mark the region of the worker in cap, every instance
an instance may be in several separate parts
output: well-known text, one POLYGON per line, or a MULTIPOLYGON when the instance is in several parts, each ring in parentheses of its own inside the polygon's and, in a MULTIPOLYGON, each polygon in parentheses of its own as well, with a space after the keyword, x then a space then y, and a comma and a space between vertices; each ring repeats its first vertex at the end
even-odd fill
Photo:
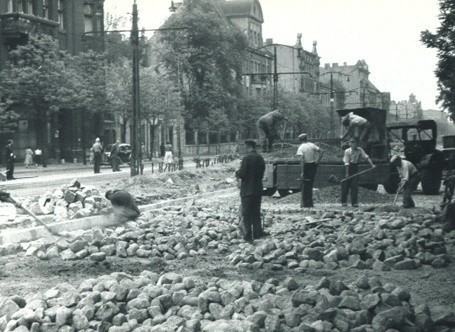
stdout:
POLYGON ((297 155, 300 156, 301 164, 301 201, 300 208, 310 208, 314 207, 313 198, 313 186, 315 177, 317 172, 317 168, 320 161, 324 153, 325 152, 313 143, 307 141, 308 138, 306 133, 301 133, 298 137, 301 143, 297 150, 297 155))
POLYGON ((106 198, 111 201, 114 211, 114 215, 116 223, 123 223, 128 221, 137 219, 140 214, 138 207, 134 199, 130 193, 124 190, 108 190, 105 194, 106 198))
POLYGON ((245 140, 245 144, 247 152, 241 162, 240 168, 235 173, 236 176, 240 181, 241 213, 245 231, 244 238, 245 241, 250 242, 261 237, 268 235, 262 228, 261 217, 261 203, 263 187, 262 180, 265 170, 265 162, 263 158, 256 150, 256 142, 253 140, 245 140))
POLYGON ((349 135, 350 138, 357 137, 359 141, 359 145, 362 149, 366 149, 370 133, 373 129, 371 123, 364 118, 355 114, 352 113, 352 112, 341 118, 341 122, 344 132, 341 138, 341 141, 344 142, 349 135))
POLYGON ((416 190, 421 178, 420 174, 416 167, 409 161, 402 158, 399 149, 392 150, 392 155, 390 163, 396 167, 401 180, 397 193, 403 191, 403 208, 412 208, 416 206, 412 198, 412 193, 416 190))

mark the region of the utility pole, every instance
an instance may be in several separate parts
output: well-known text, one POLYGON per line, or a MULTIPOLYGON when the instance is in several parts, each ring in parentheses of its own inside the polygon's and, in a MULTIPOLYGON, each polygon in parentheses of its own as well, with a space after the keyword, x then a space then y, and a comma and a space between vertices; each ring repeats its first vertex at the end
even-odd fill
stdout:
POLYGON ((334 119, 334 100, 333 81, 333 74, 331 71, 330 76, 330 138, 333 138, 334 136, 334 123, 333 117, 334 119))
POLYGON ((273 109, 271 110, 276 110, 278 107, 278 81, 277 62, 277 48, 275 44, 274 49, 274 71, 273 80, 274 84, 273 91, 273 109))
POLYGON ((133 5, 131 38, 132 52, 132 77, 133 111, 133 132, 132 153, 133 157, 130 164, 131 170, 131 177, 142 173, 141 150, 140 119, 140 108, 139 63, 139 41, 138 18, 138 14, 137 5, 135 0, 133 5))

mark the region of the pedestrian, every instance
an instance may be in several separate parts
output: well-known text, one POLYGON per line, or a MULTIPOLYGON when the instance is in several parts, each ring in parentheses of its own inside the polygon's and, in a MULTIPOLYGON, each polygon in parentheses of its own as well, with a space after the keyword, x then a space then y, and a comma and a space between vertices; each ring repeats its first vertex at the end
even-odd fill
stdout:
POLYGON ((6 178, 7 180, 11 180, 15 179, 14 176, 14 167, 15 157, 13 149, 13 140, 8 140, 5 149, 6 172, 6 178))
POLYGON ((299 147, 297 151, 297 155, 301 156, 301 177, 302 181, 301 186, 301 201, 300 208, 309 208, 314 207, 313 198, 313 186, 315 177, 317 172, 317 168, 320 161, 324 153, 318 146, 313 143, 307 141, 307 134, 303 133, 297 137, 302 143, 299 147))
POLYGON ((27 147, 25 151, 25 155, 24 164, 27 169, 33 162, 33 150, 29 147, 27 147))
POLYGON ((106 198, 111 201, 114 211, 114 218, 117 223, 124 223, 128 221, 134 220, 138 218, 140 214, 138 207, 134 199, 131 194, 124 190, 108 190, 105 194, 106 198))
POLYGON ((165 147, 165 151, 164 160, 165 166, 164 171, 166 171, 166 168, 169 172, 171 170, 171 166, 173 163, 173 155, 172 146, 169 141, 167 141, 165 147))
POLYGON ((243 159, 242 159, 240 168, 235 173, 236 177, 241 180, 240 187, 241 206, 244 225, 246 229, 246 233, 244 236, 244 240, 249 242, 267 235, 269 235, 263 231, 261 221, 261 203, 263 187, 262 180, 265 170, 265 163, 263 158, 256 150, 256 144, 254 140, 246 140, 245 143, 247 153, 243 159))
POLYGON ((96 138, 95 142, 92 147, 93 156, 94 166, 94 173, 100 173, 101 160, 103 149, 103 147, 101 143, 99 138, 96 138))
POLYGON ((110 154, 112 169, 113 172, 117 172, 120 171, 120 166, 119 166, 121 161, 118 155, 119 150, 120 142, 119 140, 116 140, 116 143, 112 145, 111 151, 110 154))
POLYGON ((416 190, 421 178, 420 174, 416 167, 409 161, 402 159, 397 148, 392 151, 392 157, 390 161, 391 165, 396 167, 401 180, 399 187, 398 192, 403 191, 403 208, 412 208, 416 206, 412 198, 412 193, 416 190))
MULTIPOLYGON (((375 166, 369 157, 362 148, 358 146, 358 140, 356 137, 352 137, 349 142, 350 146, 349 148, 345 150, 343 161, 345 165, 346 178, 354 175, 358 173, 358 165, 361 159, 366 161, 374 168, 375 166)), ((351 203, 353 207, 358 207, 358 186, 359 180, 358 175, 342 183, 341 192, 341 200, 342 206, 347 206, 347 198, 350 190, 351 196, 351 203)))
POLYGON ((349 135, 349 138, 357 137, 359 141, 359 145, 362 149, 366 149, 369 137, 370 134, 373 128, 370 122, 361 116, 356 115, 352 113, 352 112, 341 118, 341 123, 343 127, 345 132, 341 139, 342 143, 349 135))
POLYGON ((37 147, 34 152, 35 160, 35 165, 37 168, 39 164, 40 166, 42 162, 42 150, 37 147))
POLYGON ((164 158, 165 154, 165 146, 163 142, 160 144, 160 157, 163 158, 164 158))

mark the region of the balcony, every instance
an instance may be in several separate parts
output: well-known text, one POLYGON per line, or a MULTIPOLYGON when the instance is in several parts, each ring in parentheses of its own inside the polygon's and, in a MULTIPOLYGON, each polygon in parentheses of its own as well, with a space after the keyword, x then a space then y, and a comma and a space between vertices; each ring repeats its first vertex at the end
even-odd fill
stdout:
POLYGON ((255 74, 256 75, 251 75, 251 84, 263 85, 267 85, 269 80, 267 75, 255 74))
POLYGON ((4 38, 9 39, 23 38, 23 37, 33 33, 34 34, 45 34, 55 36, 57 31, 58 31, 59 23, 35 16, 22 13, 7 13, 0 15, 0 32, 4 38))

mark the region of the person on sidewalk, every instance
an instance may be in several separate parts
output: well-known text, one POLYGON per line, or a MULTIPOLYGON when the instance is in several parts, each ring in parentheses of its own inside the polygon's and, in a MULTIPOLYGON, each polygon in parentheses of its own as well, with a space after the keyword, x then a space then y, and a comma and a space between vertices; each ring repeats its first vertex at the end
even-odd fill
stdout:
POLYGON ((112 145, 110 156, 111 160, 112 170, 113 172, 117 172, 120 171, 120 163, 121 161, 118 155, 119 151, 120 141, 116 139, 116 143, 112 145))
POLYGON ((165 145, 165 151, 164 160, 165 168, 164 166, 164 171, 171 171, 171 165, 172 165, 174 161, 173 156, 173 148, 169 141, 167 141, 165 145))
POLYGON ((37 147, 34 152, 35 158, 35 165, 37 168, 40 164, 41 166, 42 160, 42 150, 37 147))
POLYGON ((6 172, 6 179, 9 180, 13 180, 14 178, 14 167, 15 157, 13 149, 13 140, 8 140, 5 149, 6 172))
POLYGON ((101 143, 99 138, 96 138, 95 142, 92 147, 93 156, 94 166, 94 173, 100 173, 101 159, 102 156, 101 155, 103 151, 103 147, 101 143))
POLYGON ((114 211, 114 218, 117 223, 124 223, 138 218, 140 214, 139 209, 132 195, 124 190, 108 190, 105 194, 106 198, 111 201, 114 211))
POLYGON ((25 151, 24 167, 25 166, 27 169, 32 163, 33 165, 33 150, 29 147, 27 147, 25 151))
MULTIPOLYGON (((346 178, 354 175, 358 173, 358 164, 361 159, 367 161, 373 169, 375 166, 369 157, 362 148, 358 146, 358 139, 354 137, 349 140, 350 147, 345 150, 343 161, 345 165, 346 178)), ((353 207, 358 207, 358 192, 359 178, 360 177, 356 176, 342 183, 341 190, 341 200, 342 206, 347 206, 347 198, 350 190, 351 196, 351 203, 353 207)))
POLYGON ((412 208, 416 206, 412 198, 412 193, 416 190, 421 178, 420 174, 416 167, 410 162, 406 160, 402 159, 398 152, 394 149, 392 152, 393 156, 391 157, 390 164, 396 166, 401 180, 398 191, 403 191, 403 208, 412 208))
POLYGON ((244 236, 244 240, 250 242, 258 238, 268 235, 267 233, 263 231, 261 223, 261 203, 263 187, 262 180, 265 170, 265 162, 263 158, 256 150, 256 144, 254 140, 246 140, 245 143, 247 153, 243 159, 242 159, 240 168, 235 172, 235 176, 241 180, 240 187, 242 218, 245 226, 246 232, 244 236))
POLYGON ((300 208, 309 208, 314 207, 313 198, 313 188, 314 180, 316 175, 319 162, 322 157, 324 152, 317 146, 313 143, 307 141, 307 134, 303 133, 298 137, 302 144, 299 147, 297 151, 297 155, 301 156, 301 177, 302 181, 301 186, 301 201, 300 208))

